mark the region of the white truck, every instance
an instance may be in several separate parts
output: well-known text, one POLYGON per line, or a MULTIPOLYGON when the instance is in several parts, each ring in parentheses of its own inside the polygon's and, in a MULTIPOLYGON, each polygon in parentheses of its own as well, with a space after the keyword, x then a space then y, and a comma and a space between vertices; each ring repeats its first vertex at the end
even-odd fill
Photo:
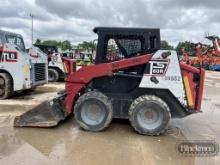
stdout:
POLYGON ((0 99, 5 99, 11 96, 15 92, 21 91, 26 89, 30 89, 48 82, 48 68, 47 57, 39 48, 32 46, 30 49, 26 50, 24 42, 22 36, 18 34, 1 30, 0 31, 0 99))

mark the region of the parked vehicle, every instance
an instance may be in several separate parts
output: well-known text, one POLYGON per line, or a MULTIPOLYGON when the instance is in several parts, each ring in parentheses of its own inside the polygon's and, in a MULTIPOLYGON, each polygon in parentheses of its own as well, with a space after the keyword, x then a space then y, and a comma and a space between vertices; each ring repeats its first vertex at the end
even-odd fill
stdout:
POLYGON ((46 55, 36 47, 32 46, 31 48, 26 50, 23 38, 21 35, 14 33, 6 31, 0 30, 0 99, 4 99, 8 98, 15 92, 21 91, 26 89, 30 89, 48 82, 48 78, 47 59, 46 55))

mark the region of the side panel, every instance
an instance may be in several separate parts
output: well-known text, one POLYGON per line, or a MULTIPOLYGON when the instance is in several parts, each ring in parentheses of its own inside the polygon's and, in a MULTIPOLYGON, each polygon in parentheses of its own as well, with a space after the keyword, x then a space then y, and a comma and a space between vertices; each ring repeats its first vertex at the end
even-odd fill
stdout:
POLYGON ((184 107, 188 107, 186 96, 185 89, 183 81, 178 57, 175 51, 171 51, 169 56, 168 56, 164 59, 161 54, 165 54, 170 52, 164 50, 163 50, 159 50, 154 54, 152 58, 147 65, 145 69, 145 73, 142 79, 139 87, 142 88, 168 89, 179 101, 184 107))
POLYGON ((58 68, 64 73, 64 67, 62 59, 60 54, 54 53, 53 53, 51 57, 51 62, 50 60, 48 66, 51 67, 49 66, 53 67, 57 67, 58 68))
POLYGON ((43 53, 39 48, 32 46, 32 47, 28 49, 28 53, 33 64, 34 63, 47 63, 47 58, 46 54, 43 53))
POLYGON ((32 46, 28 51, 28 52, 30 59, 31 71, 30 75, 31 75, 32 86, 35 86, 44 84, 48 82, 48 63, 46 54, 42 52, 39 48, 32 46))
POLYGON ((10 44, 5 44, 3 49, 1 50, 0 65, 0 70, 4 70, 10 73, 13 79, 14 85, 13 87, 14 91, 22 90, 23 89, 27 89, 31 87, 30 82, 31 84, 30 75, 30 71, 29 58, 26 53, 18 51, 15 47, 10 44))

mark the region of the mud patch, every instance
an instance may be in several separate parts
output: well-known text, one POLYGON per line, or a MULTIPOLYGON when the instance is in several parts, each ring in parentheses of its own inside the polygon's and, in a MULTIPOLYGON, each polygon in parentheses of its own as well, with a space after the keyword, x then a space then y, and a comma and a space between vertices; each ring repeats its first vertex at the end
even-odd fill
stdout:
POLYGON ((58 159, 51 157, 44 156, 44 155, 29 144, 18 138, 14 133, 13 129, 1 129, 0 127, 0 139, 1 143, 0 148, 0 164, 5 165, 13 165, 17 164, 22 165, 40 165, 44 164, 53 165, 62 165, 60 164, 66 165, 58 159))
POLYGON ((57 92, 61 90, 60 88, 52 87, 45 86, 43 87, 38 87, 36 91, 33 93, 38 94, 39 94, 47 92, 57 92))
POLYGON ((23 91, 19 93, 15 93, 10 99, 26 99, 30 100, 34 98, 31 96, 33 93, 34 92, 23 91))
POLYGON ((6 115, 8 116, 0 116, 0 127, 12 127, 13 125, 14 117, 10 115, 6 115))
POLYGON ((13 153, 17 151, 16 150, 20 147, 19 146, 23 144, 21 140, 16 137, 12 129, 8 128, 7 129, 5 128, 0 128, 0 143, 1 141, 0 150, 0 159, 13 153))
POLYGON ((13 116, 20 114, 27 111, 28 110, 34 107, 36 104, 32 104, 34 103, 30 104, 19 105, 13 104, 15 105, 11 104, 13 105, 8 104, 4 105, 0 105, 0 116, 10 115, 13 116))
POLYGON ((168 135, 174 136, 174 137, 182 139, 183 137, 184 139, 184 137, 183 133, 182 133, 180 128, 175 126, 169 126, 165 134, 168 135))

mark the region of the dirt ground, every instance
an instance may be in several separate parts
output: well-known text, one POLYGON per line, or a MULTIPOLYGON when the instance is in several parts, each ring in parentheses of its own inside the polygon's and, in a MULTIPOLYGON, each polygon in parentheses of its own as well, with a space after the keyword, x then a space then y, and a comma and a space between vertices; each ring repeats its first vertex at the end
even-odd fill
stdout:
POLYGON ((23 92, 14 96, 9 100, 0 100, 0 165, 7 165, 73 165, 88 165, 132 164, 138 165, 157 164, 189 165, 194 164, 198 165, 203 164, 216 165, 220 164, 220 155, 213 157, 188 157, 179 155, 176 150, 176 146, 180 141, 203 140, 214 140, 220 145, 220 73, 214 72, 206 72, 205 90, 203 100, 203 113, 192 115, 183 119, 176 119, 171 121, 168 131, 165 135, 155 137, 143 136, 136 133, 130 125, 128 121, 114 120, 110 126, 106 131, 97 133, 87 132, 79 128, 72 117, 57 127, 48 129, 36 128, 13 128, 13 121, 14 117, 32 108, 42 102, 53 98, 57 92, 64 88, 64 83, 59 83, 49 84, 39 87, 33 92, 23 92))

